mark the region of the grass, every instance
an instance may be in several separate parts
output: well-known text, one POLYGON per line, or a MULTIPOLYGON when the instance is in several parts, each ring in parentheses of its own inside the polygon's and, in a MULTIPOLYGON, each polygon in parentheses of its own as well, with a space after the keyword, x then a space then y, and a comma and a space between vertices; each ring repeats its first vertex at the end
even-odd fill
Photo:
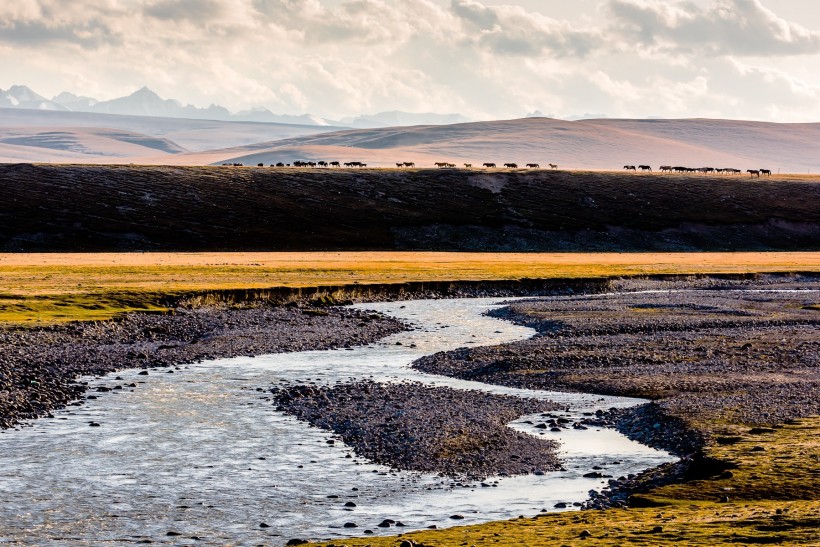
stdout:
POLYGON ((238 289, 260 291, 275 288, 299 289, 322 286, 343 287, 354 292, 370 285, 429 282, 599 278, 623 276, 721 274, 740 274, 774 272, 820 272, 820 253, 478 253, 414 252, 314 252, 310 253, 84 253, 0 254, 0 323, 38 324, 74 320, 101 320, 131 311, 163 311, 173 299, 186 295, 238 289))
POLYGON ((709 546, 721 544, 744 545, 767 544, 792 545, 820 545, 820 435, 820 417, 791 423, 775 429, 761 432, 747 428, 737 431, 733 444, 715 444, 708 449, 708 455, 734 465, 733 470, 718 477, 665 486, 640 497, 645 507, 599 511, 554 513, 487 524, 405 534, 401 537, 371 537, 331 542, 323 545, 394 547, 403 539, 434 546, 533 546, 555 547, 567 545, 613 546, 630 545, 686 545, 709 546), (591 537, 580 539, 583 531, 588 531, 591 537), (720 500, 728 495, 728 502, 720 500))

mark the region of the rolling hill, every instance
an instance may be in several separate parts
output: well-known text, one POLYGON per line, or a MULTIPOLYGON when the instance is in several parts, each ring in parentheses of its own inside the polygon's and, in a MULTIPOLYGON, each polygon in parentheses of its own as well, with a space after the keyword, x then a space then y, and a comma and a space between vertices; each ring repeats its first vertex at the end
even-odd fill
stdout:
POLYGON ((17 164, 0 166, 5 195, 0 205, 0 251, 14 252, 57 251, 290 251, 337 250, 526 251, 709 251, 820 250, 820 177, 797 176, 754 179, 748 177, 655 175, 572 171, 515 171, 326 169, 231 167, 77 166, 17 164))
POLYGON ((569 169, 619 169, 625 164, 673 165, 748 168, 766 168, 793 173, 820 172, 820 124, 781 124, 758 122, 700 119, 664 120, 591 120, 567 121, 544 118, 527 118, 516 120, 468 123, 443 126, 424 126, 344 131, 299 137, 254 145, 225 153, 240 152, 224 160, 247 163, 290 161, 294 159, 363 161, 369 165, 391 166, 396 162, 412 161, 429 167, 435 161, 479 165, 485 162, 526 164, 537 163, 544 167, 550 162, 569 169))

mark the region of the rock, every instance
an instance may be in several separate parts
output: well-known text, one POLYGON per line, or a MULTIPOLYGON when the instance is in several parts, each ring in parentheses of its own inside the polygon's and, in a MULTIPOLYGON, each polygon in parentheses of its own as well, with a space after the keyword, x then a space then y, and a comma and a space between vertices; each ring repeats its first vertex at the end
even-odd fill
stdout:
POLYGON ((285 545, 289 547, 294 546, 304 545, 310 543, 306 540, 295 538, 288 540, 285 545))
POLYGON ((563 502, 559 502, 554 505, 554 508, 561 508, 559 509, 567 508, 567 503, 563 502))
POLYGON ((411 540, 403 540, 399 545, 399 547, 416 547, 416 543, 411 540))
POLYGON ((91 427, 100 427, 101 425, 100 423, 94 422, 93 421, 89 423, 90 428, 91 427))
POLYGON ((271 526, 264 522, 261 522, 259 526, 261 528, 268 528, 271 526))
POLYGON ((654 527, 650 530, 650 533, 659 533, 663 532, 663 527, 659 525, 654 527))
POLYGON ((393 522, 389 520, 385 519, 379 525, 378 523, 378 527, 385 528, 389 528, 393 522))
POLYGON ((342 526, 345 528, 356 528, 359 526, 355 523, 351 522, 347 522, 342 526))
POLYGON ((356 507, 357 507, 357 504, 355 502, 349 501, 344 504, 345 507, 351 507, 349 508, 356 507))
POLYGON ((580 538, 583 539, 593 536, 592 535, 590 531, 585 529, 579 535, 580 538))
POLYGON ((455 515, 452 515, 448 518, 455 520, 463 520, 465 517, 463 515, 457 514, 453 514, 455 515))

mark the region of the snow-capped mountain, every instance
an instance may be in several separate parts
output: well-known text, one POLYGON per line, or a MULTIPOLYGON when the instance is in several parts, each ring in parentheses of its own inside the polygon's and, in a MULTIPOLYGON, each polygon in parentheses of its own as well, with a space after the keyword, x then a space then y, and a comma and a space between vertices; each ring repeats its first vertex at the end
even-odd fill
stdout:
POLYGON ((458 114, 411 113, 399 111, 393 111, 336 120, 327 119, 307 114, 298 115, 276 114, 265 108, 259 108, 233 113, 218 105, 212 105, 207 108, 199 108, 192 105, 185 105, 174 99, 164 99, 147 87, 143 87, 128 96, 102 101, 68 92, 63 92, 49 100, 25 86, 15 85, 7 91, 0 90, 0 108, 15 108, 156 117, 227 121, 261 122, 296 125, 349 127, 362 129, 395 126, 420 125, 442 125, 472 121, 458 114))
POLYGON ((36 93, 26 86, 16 85, 11 87, 6 91, 0 89, 0 107, 11 108, 17 108, 43 110, 48 110, 65 111, 69 109, 36 93))
POLYGON ((70 111, 84 111, 89 109, 99 102, 91 97, 79 96, 69 92, 63 92, 51 99, 53 102, 63 106, 70 111))

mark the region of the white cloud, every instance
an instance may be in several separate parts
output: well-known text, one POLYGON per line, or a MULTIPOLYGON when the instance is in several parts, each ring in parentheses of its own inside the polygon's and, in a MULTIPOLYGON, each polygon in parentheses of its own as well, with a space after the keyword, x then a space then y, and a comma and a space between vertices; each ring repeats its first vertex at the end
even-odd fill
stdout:
POLYGON ((812 31, 792 22, 786 21, 764 6, 760 0, 718 0, 705 9, 689 1, 627 0, 608 0, 607 7, 616 20, 616 29, 644 46, 670 52, 696 53, 702 55, 772 56, 814 54, 820 53, 820 32, 812 31))
POLYGON ((592 112, 634 117, 715 115, 766 118, 773 114, 820 118, 820 74, 806 73, 799 78, 777 64, 784 56, 805 59, 805 66, 820 63, 820 34, 784 19, 768 9, 766 0, 702 0, 694 1, 601 0, 602 10, 570 22, 516 4, 468 0, 74 0, 18 0, 0 3, 0 88, 22 82, 47 95, 67 90, 108 99, 147 85, 164 96, 205 107, 216 102, 236 111, 264 105, 277 112, 338 118, 385 110, 458 112, 474 118, 514 117, 536 110, 564 115, 592 112))

